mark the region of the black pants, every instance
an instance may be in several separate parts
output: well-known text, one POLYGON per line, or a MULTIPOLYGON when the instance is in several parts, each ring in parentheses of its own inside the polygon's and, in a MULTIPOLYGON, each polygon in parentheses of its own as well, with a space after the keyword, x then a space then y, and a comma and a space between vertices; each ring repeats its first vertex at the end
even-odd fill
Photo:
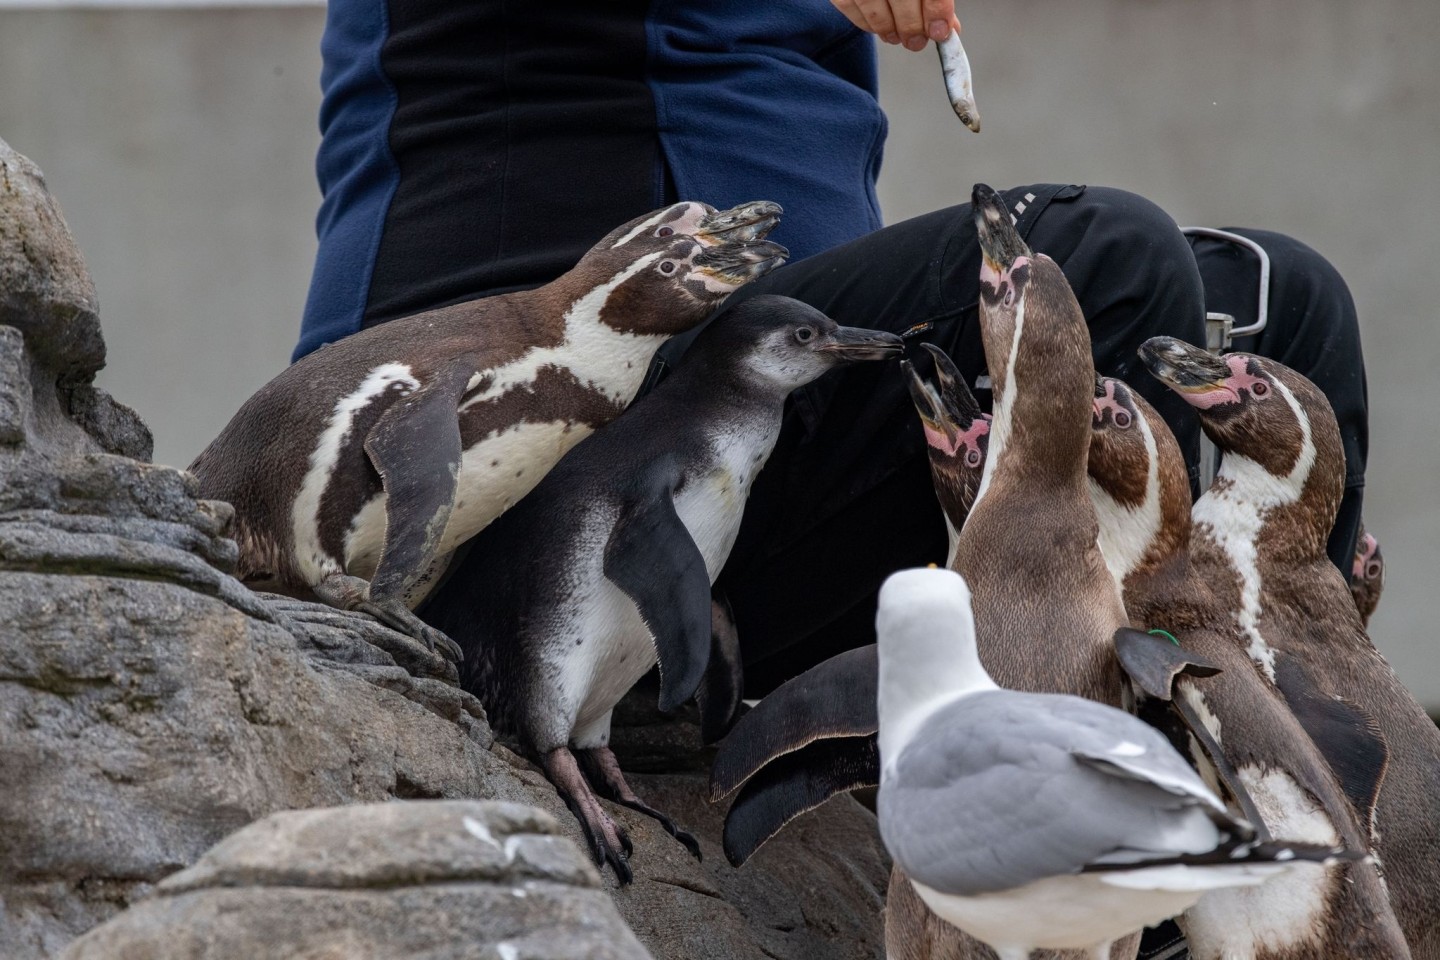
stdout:
MULTIPOLYGON (((777 447, 755 484, 736 545, 719 580, 735 611, 746 664, 747 696, 757 696, 830 655, 873 641, 875 597, 882 580, 897 568, 944 561, 946 530, 932 487, 923 438, 903 379, 891 364, 867 364, 836 372, 793 395, 777 447)), ((1199 423, 1185 403, 1146 373, 1135 352, 1144 339, 1164 333, 1203 345, 1205 305, 1235 313, 1242 324, 1254 311, 1256 281, 1236 252, 1208 242, 1195 251, 1163 210, 1131 193, 1100 187, 1040 185, 1011 189, 1004 194, 1032 248, 1057 260, 1073 287, 1090 327, 1098 371, 1125 380, 1157 407, 1179 439, 1194 478, 1198 475, 1199 423)), ((946 349, 972 386, 985 369, 976 309, 980 255, 968 204, 915 218, 776 272, 737 293, 735 299, 766 293, 798 297, 845 324, 900 331, 923 321, 934 325, 927 338, 946 349)), ((1348 575, 1358 521, 1366 444, 1364 380, 1354 307, 1337 272, 1311 250, 1284 236, 1255 233, 1272 257, 1269 326, 1256 344, 1236 345, 1280 359, 1315 381, 1332 400, 1345 437, 1349 484, 1332 555, 1348 575)), ((990 403, 988 390, 975 390, 983 406, 990 403)), ((671 361, 684 343, 665 351, 671 361)))

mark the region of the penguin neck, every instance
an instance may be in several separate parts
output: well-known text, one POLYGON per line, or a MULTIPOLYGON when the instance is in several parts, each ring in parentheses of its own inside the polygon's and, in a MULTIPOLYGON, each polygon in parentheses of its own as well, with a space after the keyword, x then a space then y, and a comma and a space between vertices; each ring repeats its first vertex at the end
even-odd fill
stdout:
POLYGON ((645 333, 620 330, 606 322, 606 306, 613 293, 635 274, 646 268, 661 255, 657 253, 639 258, 597 283, 593 274, 580 277, 575 270, 555 281, 564 306, 561 342, 554 347, 535 351, 534 363, 552 363, 570 369, 582 383, 599 390, 612 400, 628 404, 638 392, 655 353, 669 337, 668 332, 645 333))
POLYGON ((898 652, 882 641, 880 649, 877 700, 879 748, 883 774, 892 768, 905 748, 915 737, 926 721, 942 708, 964 697, 999 688, 981 662, 972 634, 968 639, 951 631, 929 629, 921 635, 908 638, 898 652))
POLYGON ((1332 415, 1328 423, 1315 424, 1289 386, 1281 379, 1274 380, 1276 393, 1289 405, 1299 424, 1298 449, 1286 474, 1276 474, 1255 459, 1227 449, 1212 485, 1194 506, 1192 520, 1205 528, 1227 553, 1234 553, 1242 542, 1250 544, 1245 553, 1255 554, 1262 541, 1267 557, 1292 562, 1324 560, 1328 531, 1338 507, 1343 481, 1343 469, 1329 456, 1321 457, 1324 449, 1340 450, 1339 432, 1332 415))
POLYGON ((1094 378, 1087 333, 1076 306, 1074 318, 1052 314, 1053 306, 1045 301, 1033 303, 1038 291, 1032 287, 1017 307, 1010 339, 1004 342, 988 324, 981 324, 987 357, 1003 357, 1003 365, 991 364, 995 401, 984 471, 972 510, 982 501, 998 475, 1016 479, 1038 493, 1067 489, 1082 497, 1090 429, 1090 402, 1094 378))
POLYGON ((1183 563, 1188 556, 1191 522, 1188 474, 1177 443, 1157 414, 1152 421, 1147 409, 1135 417, 1135 427, 1144 449, 1143 461, 1136 456, 1127 464, 1096 463, 1108 453, 1103 439, 1092 440, 1089 487, 1099 523, 1098 545, 1109 570, 1127 594, 1135 584, 1163 568, 1171 571, 1177 558, 1183 563), (1115 470, 1138 470, 1143 466, 1144 476, 1139 498, 1119 488, 1115 470))

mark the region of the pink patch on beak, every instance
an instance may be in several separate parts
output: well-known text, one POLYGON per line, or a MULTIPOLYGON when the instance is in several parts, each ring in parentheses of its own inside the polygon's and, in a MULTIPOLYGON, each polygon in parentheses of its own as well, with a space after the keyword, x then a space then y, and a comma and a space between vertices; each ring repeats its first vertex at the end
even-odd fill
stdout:
POLYGON ((1266 378, 1252 375, 1247 370, 1248 361, 1242 356, 1231 356, 1226 358, 1226 364, 1233 373, 1213 388, 1201 391, 1181 391, 1180 394, 1189 404, 1198 409, 1208 409, 1217 405, 1240 402, 1242 390, 1254 397, 1267 397, 1272 386, 1266 378), (1257 394, 1254 388, 1257 384, 1264 385, 1264 390, 1257 394))
POLYGON ((982 257, 982 262, 980 274, 980 280, 982 284, 993 288, 999 291, 1002 275, 990 262, 982 257))
POLYGON ((1180 392, 1180 396, 1193 407, 1204 410, 1219 405, 1238 402, 1239 398, 1237 394, 1226 386, 1219 386, 1202 392, 1190 391, 1180 392))

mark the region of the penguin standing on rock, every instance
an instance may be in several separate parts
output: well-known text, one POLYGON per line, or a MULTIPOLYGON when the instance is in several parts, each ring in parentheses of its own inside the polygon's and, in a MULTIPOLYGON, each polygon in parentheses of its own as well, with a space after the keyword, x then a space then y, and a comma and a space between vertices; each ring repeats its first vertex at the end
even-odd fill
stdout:
POLYGON ((1150 372, 1191 404, 1200 416, 1202 428, 1224 455, 1215 481, 1193 508, 1193 558, 1216 590, 1258 675, 1277 688, 1333 769, 1370 838, 1395 912, 1415 960, 1440 958, 1440 733, 1369 639, 1344 578, 1327 556, 1326 545, 1343 493, 1345 462, 1337 420, 1324 395, 1307 378, 1271 359, 1237 352, 1220 357, 1170 337, 1147 340, 1139 352, 1150 372))
POLYGON ((473 591, 441 590, 420 612, 430 624, 457 639, 467 653, 461 682, 479 696, 496 726, 519 735, 579 821, 597 863, 610 863, 623 884, 631 879, 629 836, 601 806, 596 793, 648 815, 699 856, 695 840, 633 794, 608 744, 614 704, 659 661, 661 710, 673 710, 695 693, 711 655, 711 587, 733 545, 750 487, 777 442, 786 395, 841 364, 897 355, 903 342, 892 334, 839 326, 813 308, 782 297, 754 297, 724 315, 705 330, 667 380, 620 419, 581 443, 524 499, 472 543, 454 570, 473 591))
POLYGON ((256 392, 192 465, 204 497, 232 503, 241 579, 256 587, 318 599, 341 609, 362 611, 456 658, 460 650, 411 613, 444 568, 448 554, 525 495, 576 442, 623 411, 637 393, 654 353, 669 336, 697 326, 729 293, 784 262, 785 248, 761 240, 779 220, 779 205, 759 201, 719 213, 705 204, 685 201, 635 219, 602 238, 570 271, 545 286, 438 308, 361 331, 304 357, 256 392))

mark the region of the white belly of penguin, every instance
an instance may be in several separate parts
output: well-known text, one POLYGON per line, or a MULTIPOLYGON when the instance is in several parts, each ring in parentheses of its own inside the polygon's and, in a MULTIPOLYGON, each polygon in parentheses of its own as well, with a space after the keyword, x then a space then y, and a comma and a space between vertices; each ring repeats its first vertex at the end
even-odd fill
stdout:
MULTIPOLYGON (((1190 940, 1191 955, 1199 960, 1246 960, 1264 954, 1300 954, 1320 948, 1325 933, 1327 910, 1341 880, 1341 867, 1301 863, 1283 874, 1272 877, 1259 886, 1212 891, 1187 914, 1183 925, 1190 940)), ((1275 838, 1332 846, 1340 842, 1339 834, 1322 805, 1281 768, 1263 770, 1253 765, 1242 765, 1236 772, 1275 838)))
MULTIPOLYGON (((630 598, 602 576, 594 593, 583 603, 581 644, 567 648, 567 662, 560 672, 563 701, 577 706, 574 730, 583 731, 606 716, 626 692, 658 662, 655 644, 630 598)), ((713 584, 736 539, 749 489, 774 443, 774 434, 748 437, 749 443, 735 443, 721 449, 715 468, 702 475, 691 476, 674 498, 676 513, 704 558, 709 580, 713 584)))
MULTIPOLYGON (((502 513, 523 498, 572 447, 593 431, 586 425, 557 421, 545 423, 521 423, 488 437, 463 452, 451 514, 437 553, 443 556, 480 532, 502 513)), ((386 495, 382 492, 367 502, 356 515, 346 536, 345 572, 367 579, 373 576, 384 540, 386 495)), ((424 590, 409 596, 412 607, 424 597, 424 590)))

